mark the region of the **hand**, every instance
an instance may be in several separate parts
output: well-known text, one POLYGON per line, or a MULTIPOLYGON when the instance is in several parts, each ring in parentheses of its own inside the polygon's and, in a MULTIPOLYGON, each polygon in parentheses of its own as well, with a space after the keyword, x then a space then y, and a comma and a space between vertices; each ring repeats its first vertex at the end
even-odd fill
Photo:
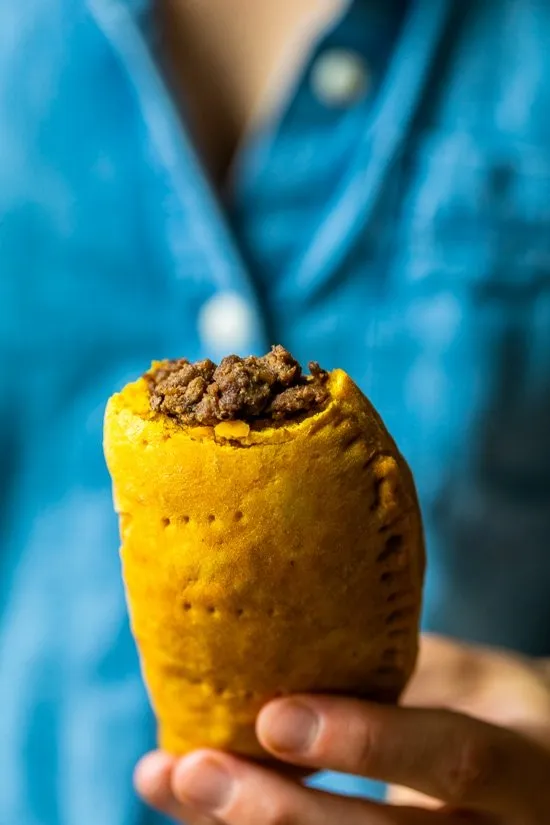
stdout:
MULTIPOLYGON (((444 707, 497 725, 519 731, 550 749, 550 660, 534 660, 506 651, 468 645, 433 635, 423 636, 417 670, 403 698, 403 704, 418 707, 444 707)), ((434 806, 436 802, 404 788, 392 788, 389 796, 392 801, 434 806)))
POLYGON ((440 825, 547 825, 550 821, 550 686, 541 666, 503 653, 461 646, 444 639, 428 638, 424 640, 419 670, 405 699, 417 707, 391 708, 353 700, 314 696, 295 697, 271 702, 259 715, 257 730, 262 744, 278 758, 294 765, 363 775, 420 792, 427 797, 407 799, 408 805, 380 805, 310 790, 277 773, 226 754, 202 751, 179 760, 162 753, 149 754, 136 770, 136 787, 151 804, 187 825, 440 825))

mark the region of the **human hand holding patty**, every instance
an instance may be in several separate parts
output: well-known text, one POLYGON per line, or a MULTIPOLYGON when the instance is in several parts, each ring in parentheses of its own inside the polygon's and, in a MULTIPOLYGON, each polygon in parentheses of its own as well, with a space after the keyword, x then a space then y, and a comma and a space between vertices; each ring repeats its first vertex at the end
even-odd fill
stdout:
POLYGON ((301 696, 271 702, 260 713, 257 724, 258 737, 266 749, 285 762, 314 769, 330 769, 366 776, 411 789, 391 792, 390 801, 405 804, 383 805, 340 797, 305 788, 275 772, 218 751, 199 751, 181 759, 159 752, 146 756, 136 770, 136 785, 143 798, 178 821, 196 825, 210 822, 234 825, 433 825, 546 825, 550 820, 550 681, 544 664, 502 652, 464 646, 444 638, 423 638, 419 667, 404 700, 410 707, 395 708, 333 697, 301 696))
POLYGON ((427 640, 421 665, 408 695, 416 707, 395 708, 416 661, 424 556, 420 515, 411 473, 375 409, 343 371, 327 373, 312 363, 309 377, 281 346, 261 358, 226 357, 219 366, 207 361, 192 364, 184 359, 154 364, 151 371, 110 400, 106 415, 105 446, 121 522, 123 568, 133 629, 159 727, 159 752, 147 756, 136 772, 136 784, 145 799, 181 822, 238 825, 420 825, 467 822, 483 825, 548 825, 550 810, 549 695, 540 668, 528 662, 492 652, 462 649, 447 641, 427 640), (379 805, 307 789, 290 776, 289 765, 307 771, 330 769, 374 778, 424 794, 406 806, 379 805))

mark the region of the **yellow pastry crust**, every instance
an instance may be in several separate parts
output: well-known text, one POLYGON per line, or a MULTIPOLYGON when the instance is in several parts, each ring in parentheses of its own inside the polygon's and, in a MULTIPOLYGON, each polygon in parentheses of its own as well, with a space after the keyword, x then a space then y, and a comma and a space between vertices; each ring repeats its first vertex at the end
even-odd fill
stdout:
POLYGON ((148 386, 142 378, 108 400, 104 443, 121 529, 121 558, 132 627, 140 654, 143 673, 158 722, 160 746, 177 755, 207 745, 258 758, 265 757, 253 730, 260 706, 277 695, 307 691, 348 694, 395 702, 414 669, 425 558, 421 521, 412 475, 376 411, 345 372, 336 369, 328 378, 330 401, 324 409, 302 420, 255 429, 245 422, 223 422, 213 427, 186 427, 150 409, 148 386))

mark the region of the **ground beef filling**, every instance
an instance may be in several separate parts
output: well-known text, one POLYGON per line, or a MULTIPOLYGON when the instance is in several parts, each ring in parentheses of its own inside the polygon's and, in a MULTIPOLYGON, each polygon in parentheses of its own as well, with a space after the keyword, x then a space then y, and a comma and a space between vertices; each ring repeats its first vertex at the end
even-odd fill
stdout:
POLYGON ((224 358, 218 366, 208 359, 194 363, 181 359, 163 361, 144 376, 149 386, 151 409, 177 419, 181 424, 214 426, 221 421, 242 420, 259 426, 312 414, 322 409, 330 399, 327 384, 328 373, 313 362, 309 363, 310 375, 303 375, 299 364, 283 346, 276 346, 264 357, 240 357, 233 355, 224 358))

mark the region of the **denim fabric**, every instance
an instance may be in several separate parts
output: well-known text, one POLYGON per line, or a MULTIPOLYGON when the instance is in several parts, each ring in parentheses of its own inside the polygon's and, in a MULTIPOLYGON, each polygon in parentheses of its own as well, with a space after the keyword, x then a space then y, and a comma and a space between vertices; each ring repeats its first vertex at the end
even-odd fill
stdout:
MULTIPOLYGON (((134 797, 130 776, 136 760, 154 741, 154 728, 129 631, 117 556, 117 529, 101 447, 102 412, 107 395, 146 368, 152 357, 223 355, 201 335, 201 309, 215 296, 238 296, 248 308, 248 326, 240 350, 260 353, 272 342, 283 342, 300 358, 347 369, 376 404, 415 472, 424 513, 430 560, 424 626, 541 655, 550 652, 550 131, 550 6, 546 0, 421 0, 391 3, 357 0, 312 49, 308 65, 279 114, 243 146, 223 204, 211 191, 154 61, 155 39, 146 0, 28 0, 0 6, 0 529, 0 777, 0 825, 135 825, 157 821, 134 797), (329 107, 314 95, 311 68, 332 47, 361 53, 372 75, 369 93, 346 106, 329 107)), ((362 783, 331 777, 329 786, 361 791, 362 783)))

